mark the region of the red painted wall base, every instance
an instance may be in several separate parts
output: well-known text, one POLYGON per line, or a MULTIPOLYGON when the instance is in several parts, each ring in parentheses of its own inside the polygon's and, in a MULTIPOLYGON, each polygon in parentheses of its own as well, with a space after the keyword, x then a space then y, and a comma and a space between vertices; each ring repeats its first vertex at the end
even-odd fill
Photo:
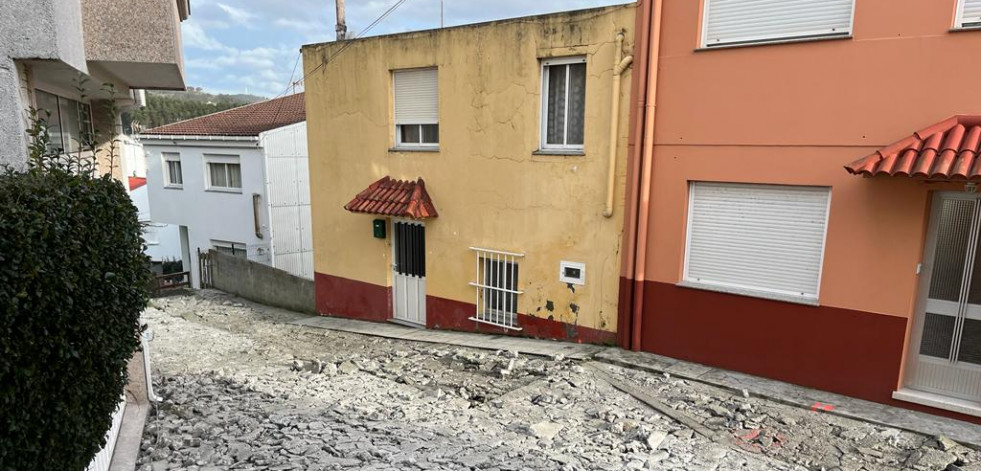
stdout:
POLYGON ((980 424, 980 418, 895 400, 890 396, 898 384, 907 324, 907 318, 822 306, 816 307, 679 287, 667 283, 645 282, 644 316, 642 320, 642 350, 670 357, 747 373, 813 388, 980 424))
MULTIPOLYGON (((519 313, 518 324, 523 328, 519 332, 469 320, 476 313, 476 305, 433 296, 426 296, 427 328, 542 338, 588 343, 614 345, 616 340, 616 333, 589 328, 519 313)), ((320 273, 315 273, 316 309, 320 314, 380 322, 386 321, 392 318, 391 288, 320 273)))

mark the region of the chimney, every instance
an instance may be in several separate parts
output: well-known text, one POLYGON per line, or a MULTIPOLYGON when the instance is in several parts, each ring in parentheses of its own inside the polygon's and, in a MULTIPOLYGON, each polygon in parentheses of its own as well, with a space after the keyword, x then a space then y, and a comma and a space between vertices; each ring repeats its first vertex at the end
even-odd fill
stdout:
POLYGON ((345 7, 344 0, 335 0, 336 12, 336 40, 341 41, 347 39, 347 30, 345 14, 345 7))

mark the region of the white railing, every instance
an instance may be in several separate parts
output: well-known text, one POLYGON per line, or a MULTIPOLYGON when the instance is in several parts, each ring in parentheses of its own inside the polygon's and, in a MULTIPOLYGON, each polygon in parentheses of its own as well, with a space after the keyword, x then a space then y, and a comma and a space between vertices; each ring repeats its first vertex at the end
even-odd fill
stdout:
POLYGON ((108 471, 112 459, 116 441, 118 437, 119 432, 126 406, 125 396, 121 398, 116 410, 113 415, 111 427, 106 435, 106 444, 95 456, 85 471, 108 471))
POLYGON ((517 297, 524 292, 517 289, 518 269, 517 258, 523 258, 525 254, 474 247, 469 248, 476 253, 476 280, 468 284, 476 288, 476 316, 469 318, 475 321, 513 330, 522 330, 517 324, 517 297))

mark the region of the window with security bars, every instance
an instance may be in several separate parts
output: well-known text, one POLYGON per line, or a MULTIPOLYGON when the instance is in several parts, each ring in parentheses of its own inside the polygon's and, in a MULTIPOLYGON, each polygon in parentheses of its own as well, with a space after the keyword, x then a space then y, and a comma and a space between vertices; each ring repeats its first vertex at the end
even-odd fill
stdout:
POLYGON ((476 281, 469 284, 476 288, 476 313, 472 320, 510 329, 519 330, 517 318, 518 295, 524 293, 518 289, 518 277, 519 273, 517 259, 522 258, 523 254, 514 253, 471 247, 476 255, 476 281))
POLYGON ((163 158, 165 165, 165 178, 166 186, 169 187, 180 188, 183 184, 182 166, 179 153, 164 153, 163 158))
POLYGON ((542 149, 565 150, 578 150, 583 148, 584 136, 584 121, 586 70, 586 57, 549 59, 542 61, 543 90, 541 143, 542 149))

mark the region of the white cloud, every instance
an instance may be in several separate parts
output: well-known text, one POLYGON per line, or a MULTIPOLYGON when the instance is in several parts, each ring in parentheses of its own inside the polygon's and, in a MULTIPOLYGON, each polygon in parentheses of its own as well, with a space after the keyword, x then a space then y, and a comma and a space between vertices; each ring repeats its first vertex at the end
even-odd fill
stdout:
POLYGON ((244 26, 252 26, 252 22, 256 18, 256 14, 246 10, 234 7, 221 3, 216 3, 216 6, 226 13, 232 22, 244 26))
POLYGON ((182 24, 182 30, 183 42, 185 46, 211 51, 225 49, 225 46, 219 41, 208 35, 198 24, 191 22, 186 22, 182 24))

